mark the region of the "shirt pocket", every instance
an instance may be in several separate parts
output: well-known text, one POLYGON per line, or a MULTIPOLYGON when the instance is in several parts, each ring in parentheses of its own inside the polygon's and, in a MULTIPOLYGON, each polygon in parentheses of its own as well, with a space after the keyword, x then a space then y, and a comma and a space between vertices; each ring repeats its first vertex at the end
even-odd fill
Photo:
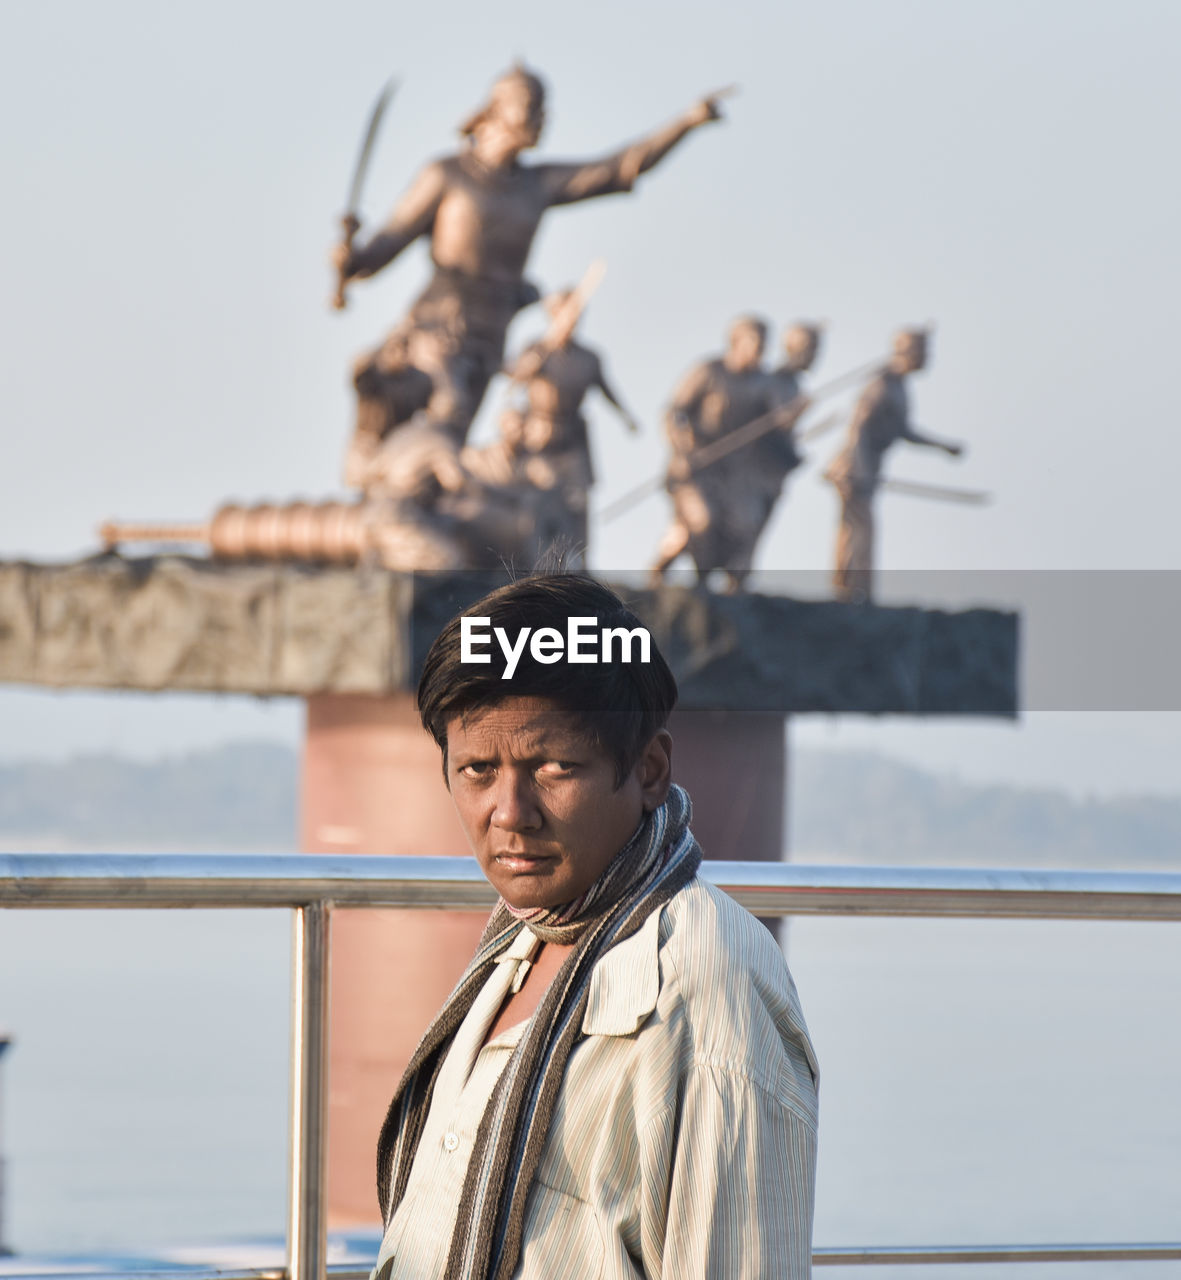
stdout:
POLYGON ((559 1276, 575 1280, 598 1280, 602 1277, 605 1248, 602 1230, 592 1206, 575 1197, 535 1180, 529 1196, 523 1232, 523 1245, 516 1275, 517 1280, 551 1280, 559 1276))

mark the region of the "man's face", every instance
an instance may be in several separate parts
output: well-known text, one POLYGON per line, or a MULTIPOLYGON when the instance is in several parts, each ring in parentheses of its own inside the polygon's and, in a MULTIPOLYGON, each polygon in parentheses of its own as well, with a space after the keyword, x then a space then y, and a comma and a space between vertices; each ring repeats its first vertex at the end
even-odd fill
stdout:
POLYGON ((920 371, 925 368, 928 360, 929 350, 928 339, 912 336, 906 340, 896 339, 893 363, 896 370, 902 373, 911 373, 920 371))
POLYGON ((573 715, 545 698, 511 697, 496 706, 455 718, 447 725, 447 780, 462 826, 485 876, 507 903, 518 908, 555 907, 574 900, 587 890, 637 829, 644 814, 662 803, 667 793, 671 741, 666 733, 657 734, 621 786, 616 786, 615 762, 602 748, 590 743, 573 715))
POLYGON ((522 152, 537 145, 540 138, 544 121, 544 108, 541 100, 533 96, 527 85, 510 76, 494 86, 488 111, 477 132, 481 153, 485 160, 499 166, 510 163, 522 152))
POLYGON ((755 326, 747 324, 738 324, 730 332, 726 363, 730 369, 736 372, 747 372, 757 367, 763 356, 765 338, 763 332, 755 326))
POLYGON ((784 348, 787 366, 794 372, 805 372, 811 368, 817 358, 819 346, 819 335, 817 331, 800 326, 792 329, 785 338, 784 348))
POLYGON ((510 77, 494 87, 492 98, 495 114, 506 128, 513 130, 520 137, 523 146, 535 146, 539 140, 544 122, 544 102, 524 82, 510 77))

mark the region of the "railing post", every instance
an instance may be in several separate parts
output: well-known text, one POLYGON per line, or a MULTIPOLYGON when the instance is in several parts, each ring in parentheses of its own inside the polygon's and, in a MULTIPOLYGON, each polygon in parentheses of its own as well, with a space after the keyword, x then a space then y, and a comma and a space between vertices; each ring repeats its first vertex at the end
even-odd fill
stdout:
POLYGON ((293 909, 292 966, 290 1134, 288 1238, 288 1264, 290 1280, 324 1280, 326 1263, 326 1205, 325 1182, 330 910, 326 902, 318 902, 293 909))

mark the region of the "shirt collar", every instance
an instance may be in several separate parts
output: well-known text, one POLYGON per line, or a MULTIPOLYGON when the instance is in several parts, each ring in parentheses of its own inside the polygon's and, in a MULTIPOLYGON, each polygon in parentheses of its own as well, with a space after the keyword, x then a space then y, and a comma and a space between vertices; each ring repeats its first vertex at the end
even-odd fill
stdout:
MULTIPOLYGON (((662 908, 650 913, 640 930, 612 948, 598 961, 592 971, 587 1007, 581 1029, 585 1035, 623 1036, 631 1034, 639 1028, 655 1008, 659 992, 659 933, 662 908)), ((496 963, 515 962, 531 958, 539 941, 526 926, 496 959, 496 963)))
POLYGON ((523 959, 531 959, 539 944, 539 939, 526 925, 518 933, 507 948, 496 956, 495 960, 497 964, 512 961, 519 961, 523 959))
POLYGON ((638 1029, 655 1008, 659 992, 659 932, 661 908, 651 912, 639 931, 610 949, 596 964, 592 971, 588 1002, 582 1025, 584 1035, 628 1036, 638 1029))

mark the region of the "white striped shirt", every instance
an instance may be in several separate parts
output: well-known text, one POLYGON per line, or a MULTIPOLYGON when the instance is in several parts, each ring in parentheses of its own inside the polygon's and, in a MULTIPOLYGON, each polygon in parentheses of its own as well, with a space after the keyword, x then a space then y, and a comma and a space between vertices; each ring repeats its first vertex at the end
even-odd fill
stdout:
MULTIPOLYGON (((602 957, 593 971, 583 1039, 571 1054, 526 1213, 519 1280, 657 1280, 801 1280, 809 1275, 817 1126, 816 1064, 790 974, 769 932, 726 895, 696 878, 636 933, 602 957)), ((523 957, 536 943, 525 931, 505 953, 456 1036, 439 1079, 405 1196, 384 1237, 377 1267, 392 1257, 391 1280, 441 1280, 474 1135, 493 1088, 526 1024, 521 1023, 479 1048, 523 957)))

